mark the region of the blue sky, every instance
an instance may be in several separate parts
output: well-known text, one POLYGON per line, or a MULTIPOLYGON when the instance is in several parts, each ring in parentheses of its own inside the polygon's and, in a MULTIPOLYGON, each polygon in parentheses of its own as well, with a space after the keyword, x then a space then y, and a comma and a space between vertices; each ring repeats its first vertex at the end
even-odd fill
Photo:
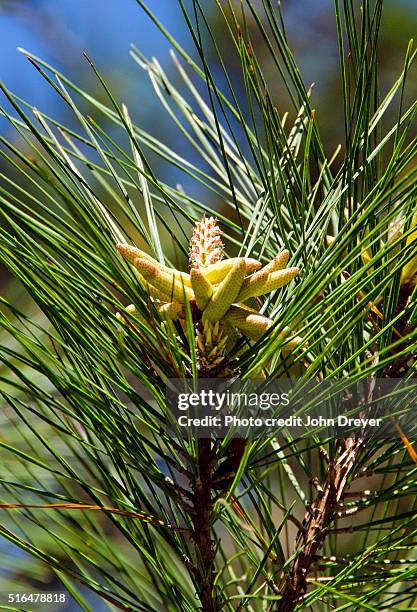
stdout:
MULTIPOLYGON (((127 102, 142 104, 139 85, 145 81, 144 76, 129 57, 129 45, 132 41, 147 55, 155 54, 162 63, 169 65, 168 50, 169 44, 153 25, 135 0, 6 0, 5 5, 21 7, 13 11, 0 8, 0 37, 1 43, 0 78, 13 91, 44 110, 50 110, 56 99, 34 69, 15 48, 22 46, 62 69, 66 75, 81 84, 91 83, 91 72, 82 56, 82 52, 86 51, 101 70, 111 78, 111 82, 120 83, 124 90, 120 92, 127 102)), ((333 15, 334 7, 333 0, 283 0, 284 11, 290 32, 298 39, 303 67, 312 81, 325 81, 331 56, 338 57, 333 33, 329 36, 328 27, 334 28, 333 18, 326 19, 327 14, 333 15), (315 31, 318 44, 311 46, 315 31)), ((181 42, 187 44, 188 38, 178 2, 174 0, 147 0, 147 5, 181 42)), ((385 0, 385 7, 416 7, 416 0, 385 0)), ((203 7, 209 9, 215 6, 214 0, 202 0, 203 7)))
MULTIPOLYGON (((21 1, 22 9, 15 12, 0 9, 0 26, 1 48, 0 77, 11 90, 28 99, 36 106, 44 108, 51 103, 49 88, 44 86, 35 70, 17 50, 20 45, 59 67, 68 75, 77 80, 84 80, 89 70, 82 56, 84 50, 99 66, 111 66, 112 71, 120 74, 121 82, 126 72, 133 77, 138 71, 133 62, 129 60, 129 45, 132 41, 147 54, 167 55, 169 45, 145 15, 135 0, 105 0, 105 10, 102 0, 33 0, 21 1)), ((149 0, 148 5, 180 38, 184 27, 179 15, 178 5, 171 0, 149 0)))

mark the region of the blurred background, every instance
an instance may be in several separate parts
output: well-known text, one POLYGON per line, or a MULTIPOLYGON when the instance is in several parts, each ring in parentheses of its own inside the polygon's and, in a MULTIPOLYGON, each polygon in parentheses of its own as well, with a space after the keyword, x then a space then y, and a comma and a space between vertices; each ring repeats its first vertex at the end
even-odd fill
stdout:
MULTIPOLYGON (((156 56, 174 83, 180 82, 169 55, 169 44, 134 0, 11 0, 0 0, 0 79, 14 92, 33 106, 38 107, 69 127, 78 128, 73 114, 17 48, 23 47, 52 65, 99 99, 104 98, 103 91, 83 55, 84 51, 95 63, 120 101, 126 102, 136 123, 168 144, 174 144, 179 154, 186 154, 189 148, 185 140, 178 139, 178 130, 163 112, 146 75, 129 56, 129 46, 132 41, 147 57, 156 56)), ((316 116, 330 154, 343 139, 342 133, 337 41, 335 26, 333 0, 281 0, 282 7, 291 45, 307 85, 314 83, 313 107, 317 109, 316 116)), ((386 0, 379 60, 382 92, 386 92, 401 72, 403 60, 409 39, 416 36, 417 28, 416 0, 386 0)), ((16 549, 12 562, 0 568, 0 591, 12 580, 19 582, 19 576, 31 576, 32 584, 43 589, 54 588, 54 578, 16 549)), ((193 47, 179 5, 173 0, 148 0, 148 6, 187 50, 193 53, 193 47)), ((202 5, 221 42, 221 50, 227 58, 234 85, 239 89, 240 67, 238 58, 229 47, 228 37, 221 34, 224 27, 214 0, 203 0, 202 5)), ((266 73, 274 83, 274 102, 282 115, 286 111, 288 99, 284 89, 274 77, 274 67, 269 56, 259 43, 254 28, 253 39, 255 49, 266 73)), ((0 267, 0 291, 17 296, 19 289, 0 267)), ((8 122, 0 115, 0 134, 14 142, 16 135, 8 122)), ((154 167, 154 172, 170 182, 175 182, 174 169, 154 167)), ((407 97, 416 98, 417 81, 409 83, 407 97)), ((213 74, 221 80, 221 72, 212 56, 213 74)), ((92 601, 94 611, 105 609, 97 600, 92 601)), ((4 559, 5 543, 0 540, 0 554, 4 559)), ((72 601, 71 610, 80 608, 72 601)), ((211 202, 214 208, 221 203, 211 202)))
MULTIPOLYGON (((173 126, 167 121, 154 121, 160 108, 146 75, 129 57, 129 46, 132 42, 148 57, 156 56, 169 76, 176 77, 169 55, 170 45, 145 14, 135 0, 58 0, 0 0, 0 26, 1 46, 0 77, 10 89, 35 106, 49 112, 63 123, 75 125, 73 114, 38 74, 34 68, 16 48, 23 47, 50 63, 79 85, 98 97, 103 96, 102 91, 87 62, 82 56, 83 52, 90 56, 121 100, 126 102, 139 123, 164 139, 175 138, 176 147, 182 146, 177 133, 168 133, 173 126)), ((317 110, 317 118, 330 150, 341 140, 337 101, 340 91, 337 42, 333 0, 282 0, 281 4, 291 45, 306 83, 313 84, 313 105, 317 110)), ((417 13, 415 0, 385 0, 380 49, 381 90, 385 92, 400 73, 409 39, 415 37, 417 29, 417 13)), ((175 0, 147 0, 148 7, 192 55, 193 48, 180 7, 175 0)), ((227 59, 234 86, 238 87, 240 71, 239 57, 232 51, 222 18, 214 0, 204 0, 202 4, 211 25, 216 29, 221 50, 227 59)), ((283 87, 275 77, 275 68, 268 53, 262 47, 253 22, 253 43, 264 70, 274 80, 274 101, 282 115, 285 111, 288 103, 283 87)), ((415 97, 417 86, 415 81, 411 88, 408 83, 408 96, 415 97)), ((9 127, 0 117, 0 129, 3 134, 9 127)), ((189 7, 191 15, 191 0, 186 0, 184 5, 189 7)), ((216 75, 215 59, 213 55, 213 70, 216 75)))

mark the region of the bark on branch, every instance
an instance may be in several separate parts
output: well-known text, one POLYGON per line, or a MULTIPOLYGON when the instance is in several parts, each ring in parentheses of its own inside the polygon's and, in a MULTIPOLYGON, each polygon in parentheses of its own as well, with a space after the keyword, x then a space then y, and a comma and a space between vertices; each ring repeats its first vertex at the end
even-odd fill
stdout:
POLYGON ((349 439, 336 440, 336 446, 335 461, 329 461, 326 479, 321 488, 318 488, 316 499, 306 512, 302 526, 297 535, 294 552, 298 553, 284 577, 281 589, 282 598, 278 608, 279 612, 292 612, 296 606, 307 592, 308 580, 308 574, 337 514, 342 497, 362 444, 361 440, 349 439))

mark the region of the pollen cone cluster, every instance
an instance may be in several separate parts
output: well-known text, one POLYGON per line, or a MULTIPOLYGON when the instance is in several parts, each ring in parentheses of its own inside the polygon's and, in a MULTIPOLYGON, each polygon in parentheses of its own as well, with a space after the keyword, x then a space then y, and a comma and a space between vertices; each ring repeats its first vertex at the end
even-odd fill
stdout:
POLYGON ((195 226, 190 244, 190 274, 162 265, 146 253, 135 247, 124 244, 116 244, 117 249, 126 261, 133 265, 143 286, 153 300, 162 320, 185 320, 185 305, 188 301, 197 326, 197 349, 206 369, 219 365, 224 357, 228 341, 240 334, 257 341, 272 324, 272 320, 245 304, 247 300, 271 293, 289 283, 299 272, 299 267, 287 267, 289 252, 284 250, 266 265, 254 259, 242 257, 222 259, 221 232, 214 218, 203 216, 202 220, 195 226))

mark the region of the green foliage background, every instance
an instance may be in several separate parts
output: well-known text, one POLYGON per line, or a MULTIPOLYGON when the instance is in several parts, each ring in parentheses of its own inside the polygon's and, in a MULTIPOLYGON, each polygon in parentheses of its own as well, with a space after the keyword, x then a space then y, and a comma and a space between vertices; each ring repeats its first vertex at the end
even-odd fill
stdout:
MULTIPOLYGON (((416 338, 415 258, 416 168, 414 46, 404 39, 404 61, 389 84, 379 82, 379 61, 383 2, 335 2, 341 104, 334 109, 339 138, 329 137, 321 109, 299 71, 285 27, 285 13, 270 2, 214 3, 221 29, 205 19, 205 6, 196 1, 177 5, 188 25, 197 56, 191 57, 166 30, 178 76, 168 77, 163 65, 132 47, 132 59, 146 72, 162 106, 157 120, 173 121, 191 147, 187 157, 136 124, 135 109, 125 107, 122 94, 110 88, 100 69, 91 61, 92 74, 101 88, 99 100, 26 50, 25 54, 78 121, 78 129, 68 128, 3 87, 3 111, 19 138, 2 138, 0 260, 21 286, 0 297, 1 499, 0 535, 31 555, 31 561, 12 559, 17 568, 4 578, 4 587, 20 589, 29 573, 69 589, 83 609, 90 609, 82 584, 113 607, 132 610, 196 610, 199 606, 193 569, 200 564, 186 529, 193 528, 187 500, 187 474, 199 464, 194 440, 175 443, 163 429, 165 378, 196 372, 193 329, 173 335, 159 319, 132 270, 120 259, 114 243, 127 240, 166 258, 165 262, 184 269, 192 226, 204 212, 216 214, 224 229, 227 252, 269 260, 285 247, 303 271, 296 283, 278 292, 261 306, 277 322, 273 331, 229 357, 243 379, 264 371, 271 376, 294 372, 312 377, 414 375, 416 338), (134 303, 146 320, 126 330, 115 316, 127 303, 134 303), (288 356, 280 333, 286 325, 303 337, 303 344, 288 356), (174 166, 188 188, 165 182, 156 160, 174 166), (402 235, 389 236, 390 225, 401 221, 402 235), (224 37, 228 36, 230 56, 223 58, 224 37), (278 108, 275 90, 278 79, 282 88, 278 108), (37 507, 65 503, 66 508, 37 507), (97 508, 76 508, 77 503, 97 508)), ((316 497, 312 477, 324 481, 337 447, 333 439, 324 444, 273 438, 249 443, 232 488, 215 503, 212 520, 216 551, 216 591, 225 609, 279 609, 283 590, 280 581, 294 563, 293 541, 307 504, 316 497), (245 518, 233 508, 232 495, 238 500, 245 518)), ((359 516, 331 520, 343 531, 328 534, 313 572, 307 594, 296 609, 412 609, 415 604, 415 519, 416 463, 401 438, 388 442, 368 441, 358 454, 348 482, 356 496, 345 504, 359 516)), ((219 457, 227 455, 226 441, 219 448, 219 457)), ((153 18, 140 0, 139 8, 153 18)))

